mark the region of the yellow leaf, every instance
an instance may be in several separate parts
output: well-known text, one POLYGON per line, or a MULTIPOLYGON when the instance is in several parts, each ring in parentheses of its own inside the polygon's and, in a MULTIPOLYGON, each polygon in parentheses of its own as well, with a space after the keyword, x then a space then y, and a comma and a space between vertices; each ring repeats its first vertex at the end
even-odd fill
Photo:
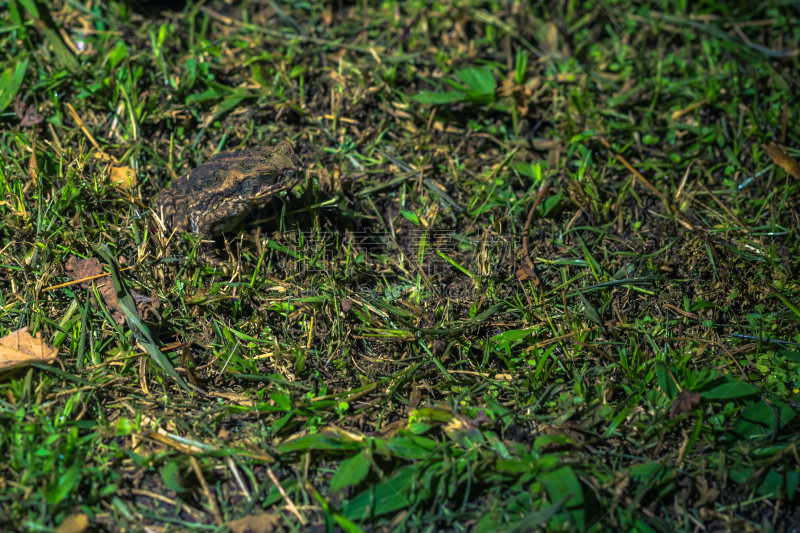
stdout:
POLYGON ((137 183, 136 175, 132 168, 127 166, 113 166, 110 173, 111 181, 115 184, 126 190, 132 189, 137 183))
POLYGON ((41 339, 41 332, 37 333, 36 337, 32 337, 27 331, 27 326, 0 339, 0 371, 5 371, 26 366, 34 362, 39 362, 50 363, 55 359, 58 349, 47 346, 41 339))
POLYGON ((761 147, 767 154, 773 162, 782 168, 788 173, 797 179, 800 179, 800 164, 792 157, 779 145, 773 142, 768 145, 761 145, 761 147))
POLYGON ((56 533, 83 533, 90 525, 88 516, 83 513, 79 513, 68 516, 59 526, 55 528, 56 533))

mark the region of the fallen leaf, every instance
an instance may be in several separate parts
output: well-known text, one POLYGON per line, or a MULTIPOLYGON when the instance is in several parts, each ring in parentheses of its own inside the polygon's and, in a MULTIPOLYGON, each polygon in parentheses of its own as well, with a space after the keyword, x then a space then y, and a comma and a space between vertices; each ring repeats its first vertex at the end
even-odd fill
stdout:
POLYGON ((499 92, 501 97, 513 99, 518 110, 522 116, 527 115, 533 92, 541 86, 541 79, 537 78, 533 78, 524 84, 517 84, 515 80, 515 76, 512 71, 507 78, 502 81, 499 92))
POLYGON ((761 145, 761 147, 767 154, 773 162, 782 168, 788 173, 797 179, 800 179, 800 163, 786 152, 782 147, 772 141, 769 145, 761 145))
POLYGON ((110 173, 111 182, 123 189, 128 190, 136 186, 137 182, 136 176, 134 170, 128 166, 112 166, 110 173))
POLYGON ((14 103, 14 110, 20 121, 20 125, 23 127, 29 127, 41 123, 44 119, 35 114, 35 106, 29 106, 24 103, 21 98, 21 95, 18 95, 14 103))
MULTIPOLYGON (((112 280, 108 277, 104 277, 98 279, 88 280, 82 283, 81 286, 88 289, 92 287, 92 282, 96 287, 116 324, 122 324, 125 319, 117 297, 115 293, 112 280)), ((64 265, 67 275, 74 281, 82 280, 103 274, 104 272, 101 264, 96 258, 80 259, 71 255, 64 265)))
MULTIPOLYGON (((119 325, 125 321, 124 315, 113 287, 113 282, 103 270, 102 264, 96 258, 80 259, 72 255, 64 264, 66 275, 74 281, 84 281, 81 286, 88 289, 92 287, 92 282, 96 286, 112 317, 119 325), (99 278, 96 276, 104 276, 99 278)), ((131 294, 137 307, 137 311, 142 318, 146 319, 151 311, 160 321, 160 315, 157 309, 161 304, 154 292, 149 298, 131 290, 131 294)))
POLYGON ((692 411, 694 407, 700 403, 701 399, 701 394, 699 393, 683 390, 674 400, 670 412, 670 417, 673 418, 678 415, 692 411))
POLYGON ((37 332, 36 337, 32 337, 27 331, 27 327, 24 327, 0 339, 0 371, 5 371, 26 366, 34 362, 39 362, 50 363, 55 359, 58 349, 48 346, 42 341, 41 332, 37 332))
POLYGON ((88 528, 90 524, 88 516, 83 513, 79 513, 68 516, 59 526, 55 528, 56 533, 82 533, 88 528))
POLYGON ((538 276, 526 265, 523 264, 516 272, 516 274, 520 281, 525 281, 529 279, 538 280, 538 276))
POLYGON ((719 490, 715 488, 710 488, 708 482, 705 477, 701 476, 695 479, 697 483, 696 487, 700 495, 697 501, 693 505, 694 508, 698 508, 709 503, 713 503, 720 494, 719 490))
POLYGON ((706 104, 710 100, 707 98, 705 98, 688 106, 682 109, 674 111, 671 115, 671 120, 677 120, 686 115, 690 113, 700 107, 706 104))
POLYGON ((234 521, 228 523, 231 533, 271 533, 280 529, 280 519, 276 514, 260 513, 253 515, 249 515, 234 521))
POLYGON ((31 179, 35 180, 38 174, 38 166, 35 148, 35 141, 34 144, 34 148, 29 159, 28 166, 28 174, 31 179))
POLYGON ((692 478, 688 477, 683 477, 677 484, 681 487, 680 494, 680 499, 684 501, 688 499, 692 492, 693 486, 694 484, 692 478))

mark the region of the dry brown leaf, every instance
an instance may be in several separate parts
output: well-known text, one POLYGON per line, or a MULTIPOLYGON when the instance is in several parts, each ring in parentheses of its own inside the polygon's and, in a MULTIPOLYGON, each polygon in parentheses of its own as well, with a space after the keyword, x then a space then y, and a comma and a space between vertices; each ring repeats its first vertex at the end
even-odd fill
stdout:
POLYGON ((23 127, 28 127, 36 125, 42 122, 44 118, 36 115, 36 110, 34 105, 29 106, 21 99, 21 95, 18 95, 14 104, 14 110, 20 120, 20 125, 23 127))
MULTIPOLYGON (((108 277, 101 278, 87 281, 80 285, 85 288, 91 288, 93 282, 94 283, 115 322, 121 325, 124 321, 124 315, 115 292, 112 280, 108 277)), ((72 255, 64 264, 67 275, 74 281, 81 280, 102 274, 104 273, 102 266, 96 258, 80 259, 72 255)))
POLYGON ((32 337, 27 331, 27 327, 24 327, 0 339, 0 371, 5 371, 26 366, 34 362, 40 362, 49 363, 53 361, 57 355, 58 349, 48 346, 42 341, 41 332, 37 332, 36 337, 32 337))
POLYGON ((38 165, 36 153, 36 142, 35 137, 32 146, 32 152, 28 162, 28 175, 32 180, 36 180, 38 173, 38 165))
POLYGON ((274 514, 262 513, 253 515, 249 515, 237 520, 227 523, 232 533, 271 533, 280 529, 280 517, 274 514))
POLYGON ((127 166, 112 166, 110 173, 111 182, 123 189, 129 190, 137 185, 137 181, 135 173, 131 167, 127 166))
POLYGON ((59 526, 55 528, 56 533, 82 533, 87 530, 90 524, 88 516, 83 513, 79 513, 68 516, 59 526))
POLYGON ((688 106, 682 109, 674 111, 671 115, 671 120, 677 120, 686 115, 692 112, 698 108, 706 104, 710 100, 707 98, 705 98, 688 106))
POLYGON ((701 402, 701 394, 699 393, 683 390, 674 400, 670 412, 670 416, 674 418, 674 417, 684 413, 690 412, 696 406, 701 402))
POLYGON ((773 162, 782 168, 788 173, 797 179, 800 179, 800 163, 786 152, 781 146, 773 142, 768 145, 761 145, 761 147, 767 154, 773 162))
POLYGON ((542 84, 540 78, 533 78, 522 84, 517 84, 515 79, 513 71, 507 78, 502 81, 500 89, 500 96, 504 98, 512 98, 518 110, 523 116, 527 115, 531 101, 531 96, 536 89, 542 84))
POLYGON ((701 477, 696 478, 696 487, 700 495, 697 501, 693 505, 694 508, 698 508, 714 502, 721 492, 716 488, 710 487, 706 478, 701 476, 701 477))
MULTIPOLYGON (((72 255, 64 264, 65 274, 74 281, 83 281, 80 286, 90 289, 94 283, 114 321, 121 325, 125 318, 110 277, 105 276, 100 278, 96 277, 105 274, 100 262, 96 258, 80 259, 72 255)), ((146 297, 131 289, 130 293, 137 307, 138 314, 144 319, 151 312, 161 319, 157 309, 160 305, 158 298, 153 296, 146 297)))

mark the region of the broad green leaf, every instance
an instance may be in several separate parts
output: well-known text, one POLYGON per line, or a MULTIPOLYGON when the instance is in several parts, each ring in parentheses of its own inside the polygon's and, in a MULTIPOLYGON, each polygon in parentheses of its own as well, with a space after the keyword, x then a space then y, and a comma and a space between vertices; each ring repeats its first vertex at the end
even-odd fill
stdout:
POLYGON ((541 217, 544 218, 559 207, 563 196, 563 194, 560 190, 558 193, 554 195, 547 198, 543 204, 539 208, 541 217))
POLYGON ((732 432, 722 437, 724 441, 736 440, 736 437, 746 439, 769 436, 776 430, 780 430, 794 418, 796 413, 790 406, 776 401, 768 403, 763 399, 744 410, 734 424, 732 432))
POLYGON ((575 290, 584 304, 586 317, 592 322, 598 325, 602 331, 603 323, 599 314, 597 310, 576 286, 575 290))
POLYGON ((664 467, 659 463, 654 462, 650 463, 644 463, 632 466, 630 469, 631 478, 637 481, 647 481, 654 476, 660 477, 665 471, 664 467))
POLYGON ((538 481, 543 485, 552 502, 566 502, 566 507, 570 508, 567 512, 552 518, 556 523, 556 527, 573 522, 582 530, 585 523, 585 512, 583 508, 585 501, 580 483, 576 475, 570 466, 566 465, 560 468, 537 477, 538 481))
POLYGON ((415 94, 412 98, 416 101, 423 104, 440 105, 449 104, 465 100, 465 95, 461 93, 453 91, 441 92, 426 91, 415 94))
POLYGON ((251 336, 247 334, 236 330, 231 328, 226 329, 235 336, 242 341, 247 342, 252 342, 268 344, 270 341, 259 339, 251 336))
POLYGON ((515 161, 511 167, 522 175, 533 179, 535 183, 541 182, 543 178, 543 162, 535 162, 531 163, 523 161, 515 161))
POLYGON ((716 307, 714 303, 706 300, 701 299, 695 302, 691 307, 689 311, 693 312, 699 310, 716 307))
POLYGON ((504 346, 516 341, 524 338, 528 336, 532 333, 533 329, 526 329, 522 330, 509 330, 499 334, 492 337, 492 340, 496 343, 504 346))
POLYGON ((392 477, 360 493, 346 503, 342 515, 351 520, 363 520, 371 517, 375 517, 402 509, 411 505, 420 494, 416 491, 412 490, 415 486, 414 479, 415 468, 411 465, 398 469, 392 477))
POLYGON ((512 343, 515 344, 520 340, 531 335, 533 329, 526 329, 524 330, 509 330, 494 336, 491 339, 492 343, 496 345, 499 348, 505 350, 508 357, 511 357, 511 350, 512 343))
POLYGON ((731 378, 722 378, 724 379, 716 380, 704 387, 708 389, 701 392, 701 396, 706 399, 733 399, 747 396, 761 392, 759 388, 749 383, 739 380, 731 378))
POLYGON ((404 210, 402 210, 401 213, 404 217, 405 218, 417 226, 421 226, 421 222, 418 215, 415 213, 410 211, 404 210))
POLYGON ((39 19, 40 15, 38 9, 34 0, 19 0, 19 2, 31 16, 35 19, 39 19))
POLYGON ((537 528, 547 523, 557 515, 567 501, 566 497, 543 509, 540 509, 530 513, 521 520, 511 525, 507 526, 502 530, 508 533, 519 533, 537 530, 537 528))
POLYGON ((553 435, 540 435, 534 440, 533 447, 534 451, 539 451, 544 447, 552 444, 559 445, 564 445, 572 443, 572 441, 564 435, 555 434, 553 435))
POLYGON ((214 115, 215 117, 219 117, 224 114, 237 107, 237 106, 246 98, 237 93, 227 97, 219 104, 213 109, 214 115))
POLYGON ((569 140, 570 144, 582 143, 588 139, 594 137, 596 132, 593 130, 587 130, 574 136, 569 140))
POLYGON ((657 381, 660 389, 669 399, 673 399, 678 393, 678 387, 673 376, 675 376, 677 369, 673 367, 667 367, 662 364, 658 364, 655 369, 657 381))
POLYGON ((185 104, 188 106, 213 100, 217 100, 221 98, 223 94, 219 92, 216 88, 209 88, 202 92, 190 95, 186 99, 185 104))
POLYGON ((182 482, 183 477, 180 471, 180 464, 176 461, 169 461, 161 468, 161 477, 166 487, 175 492, 184 492, 186 489, 182 482))
POLYGON ((13 72, 10 68, 5 70, 0 77, 0 112, 6 109, 15 99, 24 79, 28 64, 28 57, 22 61, 16 63, 13 72))
POLYGON ((496 85, 496 81, 494 76, 491 71, 481 68, 467 68, 456 71, 456 76, 469 88, 471 92, 477 95, 494 96, 496 85))
POLYGON ((584 500, 582 491, 579 480, 571 467, 566 465, 553 471, 538 476, 537 479, 544 487, 552 501, 557 501, 568 497, 567 506, 571 507, 583 504, 584 500))
POLYGON ((432 451, 436 448, 436 442, 430 439, 423 437, 394 437, 386 443, 392 454, 398 457, 409 460, 418 459, 424 459, 430 456, 432 451))
POLYGON ((345 533, 363 533, 363 530, 354 523, 340 514, 332 514, 335 520, 345 533))
POLYGON ((598 282, 600 281, 600 276, 602 273, 602 267, 597 261, 591 254, 588 248, 579 234, 578 237, 580 243, 586 259, 589 263, 594 274, 598 282))
POLYGON ((198 68, 197 61, 193 58, 189 58, 182 70, 182 76, 178 88, 179 91, 184 92, 192 89, 196 81, 198 74, 198 68))
POLYGON ((750 477, 752 473, 752 468, 746 467, 741 467, 739 468, 734 468, 729 471, 729 475, 730 479, 740 485, 746 482, 750 477))
POLYGON ((798 364, 800 364, 800 352, 791 351, 787 350, 778 350, 779 353, 790 360, 798 364))
POLYGON ((130 434, 135 431, 135 422, 130 419, 125 417, 122 417, 117 420, 115 431, 115 436, 125 436, 130 434))
POLYGON ((291 406, 291 397, 287 393, 280 391, 274 391, 269 394, 270 398, 275 402, 276 406, 286 411, 290 411, 292 407, 291 406))
POLYGON ((54 505, 63 501, 73 490, 79 484, 81 477, 81 470, 79 465, 75 463, 60 476, 57 482, 49 484, 46 490, 46 499, 47 503, 54 505))
POLYGON ((364 451, 358 454, 341 462, 338 469, 331 480, 330 485, 330 490, 334 492, 350 486, 356 486, 367 476, 370 470, 370 464, 364 451))
POLYGON ((470 529, 470 533, 492 533, 503 530, 501 522, 502 514, 498 511, 486 513, 479 519, 477 524, 470 529))
MULTIPOLYGON (((55 57, 55 62, 58 66, 71 71, 76 70, 79 66, 79 62, 73 53, 67 46, 63 40, 51 15, 48 8, 49 3, 41 3, 35 4, 35 10, 39 12, 34 21, 34 25, 43 35, 53 50, 55 57)), ((26 6, 29 11, 31 10, 26 6)))
POLYGON ((779 497, 781 488, 783 484, 783 476, 771 468, 757 490, 757 494, 771 498, 775 498, 779 497))
POLYGON ((527 473, 535 469, 535 466, 529 461, 525 461, 521 459, 515 459, 498 459, 494 466, 498 472, 513 474, 527 473))
POLYGON ((636 519, 634 526, 634 531, 637 533, 658 533, 654 529, 650 527, 647 523, 640 519, 636 519))
POLYGON ((796 470, 788 470, 786 473, 786 479, 787 501, 791 502, 793 499, 797 490, 798 484, 800 481, 800 471, 796 470))
POLYGON ((107 56, 108 63, 112 69, 116 68, 119 63, 130 55, 124 42, 120 40, 116 42, 116 45, 112 49, 107 56))
POLYGON ((359 441, 353 440, 339 433, 332 431, 321 431, 321 432, 308 435, 286 441, 277 446, 276 450, 282 454, 298 452, 305 452, 315 450, 334 450, 341 451, 362 449, 367 443, 364 441, 359 441))

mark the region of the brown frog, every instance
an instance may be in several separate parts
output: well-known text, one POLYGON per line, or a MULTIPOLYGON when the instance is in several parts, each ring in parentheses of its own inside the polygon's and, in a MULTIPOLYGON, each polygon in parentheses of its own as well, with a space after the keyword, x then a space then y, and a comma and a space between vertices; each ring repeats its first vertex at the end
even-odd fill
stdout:
MULTIPOLYGON (((301 178, 292 158, 294 154, 291 144, 283 141, 273 147, 265 149, 256 149, 219 153, 200 166, 180 176, 168 188, 161 191, 157 198, 158 214, 169 231, 187 231, 207 237, 218 235, 236 227, 250 210, 263 205, 276 195, 295 186, 301 178)), ((205 257, 213 262, 213 258, 205 257)))

